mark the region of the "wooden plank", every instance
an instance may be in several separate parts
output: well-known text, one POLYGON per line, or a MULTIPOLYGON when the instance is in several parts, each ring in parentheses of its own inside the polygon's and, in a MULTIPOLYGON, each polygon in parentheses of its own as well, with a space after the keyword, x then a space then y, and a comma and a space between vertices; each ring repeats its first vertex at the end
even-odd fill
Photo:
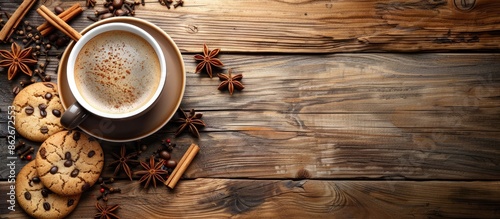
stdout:
MULTIPOLYGON (((193 73, 195 63, 190 55, 184 55, 188 76, 186 93, 181 106, 186 109, 194 108, 203 113, 208 126, 203 130, 199 141, 186 134, 174 139, 175 124, 170 123, 156 135, 145 140, 152 148, 140 159, 146 159, 157 147, 162 138, 172 138, 181 145, 175 155, 178 159, 193 140, 203 148, 186 175, 190 177, 300 178, 300 172, 306 169, 309 177, 322 179, 345 178, 472 179, 500 179, 500 152, 498 148, 500 140, 500 114, 500 79, 498 74, 500 54, 337 54, 317 56, 275 55, 225 55, 221 58, 234 68, 234 73, 243 73, 246 89, 231 96, 217 90, 218 80, 193 73)), ((118 150, 115 144, 105 146, 109 158, 109 152, 118 150)), ((110 176, 112 169, 107 169, 106 176, 110 176)), ((6 84, 4 77, 0 82, 6 84)))
MULTIPOLYGON (((248 218, 425 218, 432 217, 459 218, 498 218, 500 214, 498 207, 500 203, 500 182, 422 182, 400 181, 328 181, 306 180, 301 181, 279 180, 240 180, 218 179, 198 179, 182 181, 172 192, 163 187, 147 189, 143 189, 137 182, 119 181, 112 186, 122 189, 122 193, 109 195, 109 204, 120 204, 117 214, 131 218, 227 218, 231 217, 248 218)), ((90 218, 97 212, 94 206, 99 193, 96 187, 84 195, 70 218, 90 218)), ((13 218, 25 218, 26 214, 17 206, 15 212, 7 212, 6 207, 0 210, 4 217, 13 218)), ((0 196, 4 201, 7 186, 5 182, 0 182, 0 196)))
MULTIPOLYGON (((363 51, 400 51, 404 52, 423 51, 485 50, 498 50, 500 46, 500 18, 497 14, 500 8, 500 2, 493 0, 475 0, 471 10, 463 10, 459 0, 443 0, 429 1, 413 0, 409 1, 395 0, 384 1, 374 0, 302 1, 289 1, 245 0, 238 1, 224 0, 215 1, 207 0, 185 1, 185 6, 169 10, 155 1, 147 1, 146 5, 137 7, 135 16, 153 22, 169 33, 179 46, 182 52, 201 52, 203 42, 213 47, 221 48, 223 52, 296 52, 321 53, 363 51), (454 2, 459 2, 458 8, 454 2)), ((81 30, 91 23, 85 16, 93 16, 93 9, 88 9, 79 17, 70 23, 76 30, 81 30)), ((43 3, 49 7, 59 5, 66 7, 71 5, 76 1, 47 1, 43 3)), ((5 4, 1 9, 12 12, 17 4, 5 4)), ((37 19, 36 23, 43 23, 38 15, 29 14, 28 18, 37 19)), ((98 5, 96 9, 103 7, 98 5)))

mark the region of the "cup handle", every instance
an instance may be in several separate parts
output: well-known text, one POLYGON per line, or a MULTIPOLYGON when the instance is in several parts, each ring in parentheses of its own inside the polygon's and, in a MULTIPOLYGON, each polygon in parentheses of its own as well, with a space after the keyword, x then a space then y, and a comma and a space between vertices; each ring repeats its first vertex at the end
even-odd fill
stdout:
POLYGON ((75 128, 88 117, 88 112, 77 102, 75 102, 69 107, 67 109, 63 114, 60 120, 61 124, 66 128, 70 130, 75 128))

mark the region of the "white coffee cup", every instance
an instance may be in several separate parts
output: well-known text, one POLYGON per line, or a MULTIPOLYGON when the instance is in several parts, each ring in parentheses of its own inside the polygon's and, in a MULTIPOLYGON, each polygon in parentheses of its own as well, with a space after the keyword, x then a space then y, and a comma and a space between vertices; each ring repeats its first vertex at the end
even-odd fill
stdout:
POLYGON ((166 65, 164 55, 160 46, 152 36, 142 29, 130 24, 115 22, 101 25, 90 30, 80 38, 71 51, 68 59, 66 72, 69 86, 72 93, 76 100, 65 112, 60 121, 66 128, 71 129, 76 127, 90 114, 109 119, 123 119, 134 118, 146 112, 155 104, 163 89, 166 77, 166 65))

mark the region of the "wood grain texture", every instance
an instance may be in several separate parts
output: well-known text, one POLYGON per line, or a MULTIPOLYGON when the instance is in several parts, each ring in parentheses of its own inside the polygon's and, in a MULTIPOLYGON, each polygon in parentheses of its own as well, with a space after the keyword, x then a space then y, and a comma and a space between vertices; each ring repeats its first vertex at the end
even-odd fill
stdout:
MULTIPOLYGON (((219 80, 193 73, 195 65, 191 55, 184 55, 188 76, 186 93, 181 106, 186 109, 194 108, 204 114, 204 120, 208 125, 203 131, 199 141, 186 134, 174 139, 175 124, 170 123, 154 136, 146 140, 151 146, 151 153, 163 138, 173 138, 179 145, 176 155, 178 159, 192 142, 198 143, 202 149, 185 175, 190 178, 207 177, 238 178, 300 178, 305 174, 310 178, 329 179, 333 178, 416 179, 479 179, 500 180, 500 126, 500 79, 496 71, 500 68, 500 54, 341 54, 333 55, 224 55, 220 57, 230 66, 234 66, 234 73, 243 73, 246 89, 233 95, 216 90, 219 80)), ((2 110, 12 101, 8 94, 3 101, 2 110)), ((107 154, 118 149, 115 144, 106 146, 107 154)), ((5 126, 6 118, 2 117, 1 124, 5 126)), ((107 169, 106 176, 110 176, 112 169, 107 169)))
MULTIPOLYGON (((387 1, 377 0, 366 0, 310 1, 294 0, 290 1, 248 0, 235 1, 227 0, 214 1, 206 0, 191 0, 185 2, 185 6, 169 10, 155 1, 146 1, 146 5, 138 7, 135 16, 153 22, 170 34, 183 52, 201 52, 203 42, 220 49, 224 52, 267 52, 320 53, 366 51, 400 51, 404 52, 421 51, 484 50, 498 50, 500 46, 500 17, 496 15, 500 9, 500 2, 489 0, 477 0, 472 10, 462 10, 455 6, 455 0, 391 0, 387 1)), ((93 9, 88 9, 80 17, 69 23, 77 30, 81 30, 91 23, 85 16, 93 16, 93 9)), ((52 7, 56 5, 69 7, 76 1, 45 1, 45 5, 52 7)), ((2 9, 9 11, 14 9, 19 3, 3 3, 2 9)), ((38 15, 30 14, 29 18, 35 19, 38 15)), ((37 25, 44 23, 38 18, 37 25)))
MULTIPOLYGON (((118 214, 126 218, 229 218, 233 217, 242 218, 434 218, 438 217, 453 218, 498 218, 500 214, 498 207, 500 203, 500 184, 496 182, 427 182, 381 181, 376 182, 364 181, 328 181, 306 180, 301 181, 279 180, 238 180, 215 179, 182 180, 173 192, 165 187, 152 188, 144 191, 137 181, 132 183, 121 181, 112 185, 122 189, 122 193, 109 195, 109 204, 120 204, 118 214)), ((99 194, 97 187, 84 195, 70 218, 91 218, 96 212, 95 206, 96 198, 99 194)), ((1 209, 3 216, 13 219, 26 217, 21 208, 17 207, 15 212, 8 213, 1 209)), ((2 196, 6 193, 4 181, 0 185, 2 196)))

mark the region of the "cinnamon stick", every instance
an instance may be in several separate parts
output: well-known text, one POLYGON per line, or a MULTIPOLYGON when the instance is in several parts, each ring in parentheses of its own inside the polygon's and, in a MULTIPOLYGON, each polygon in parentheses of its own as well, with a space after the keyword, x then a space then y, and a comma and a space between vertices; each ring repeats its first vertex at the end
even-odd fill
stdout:
MULTIPOLYGON (((81 7, 79 3, 75 3, 75 4, 71 6, 71 7, 64 11, 60 14, 57 16, 60 18, 64 21, 67 22, 83 12, 83 8, 81 7)), ((42 37, 47 35, 55 29, 55 27, 51 25, 47 20, 46 22, 37 27, 37 30, 41 33, 42 37)))
POLYGON ((24 0, 21 4, 11 16, 3 27, 0 32, 0 40, 4 42, 7 40, 14 31, 17 26, 21 21, 29 10, 34 4, 37 0, 24 0))
POLYGON ((37 9, 37 12, 56 28, 71 38, 75 41, 77 41, 81 38, 81 34, 75 30, 64 21, 53 13, 46 7, 43 4, 41 7, 37 9))
POLYGON ((179 180, 182 175, 183 175, 187 168, 194 158, 200 149, 198 145, 192 143, 186 152, 183 156, 174 170, 165 183, 169 188, 173 189, 179 180))

